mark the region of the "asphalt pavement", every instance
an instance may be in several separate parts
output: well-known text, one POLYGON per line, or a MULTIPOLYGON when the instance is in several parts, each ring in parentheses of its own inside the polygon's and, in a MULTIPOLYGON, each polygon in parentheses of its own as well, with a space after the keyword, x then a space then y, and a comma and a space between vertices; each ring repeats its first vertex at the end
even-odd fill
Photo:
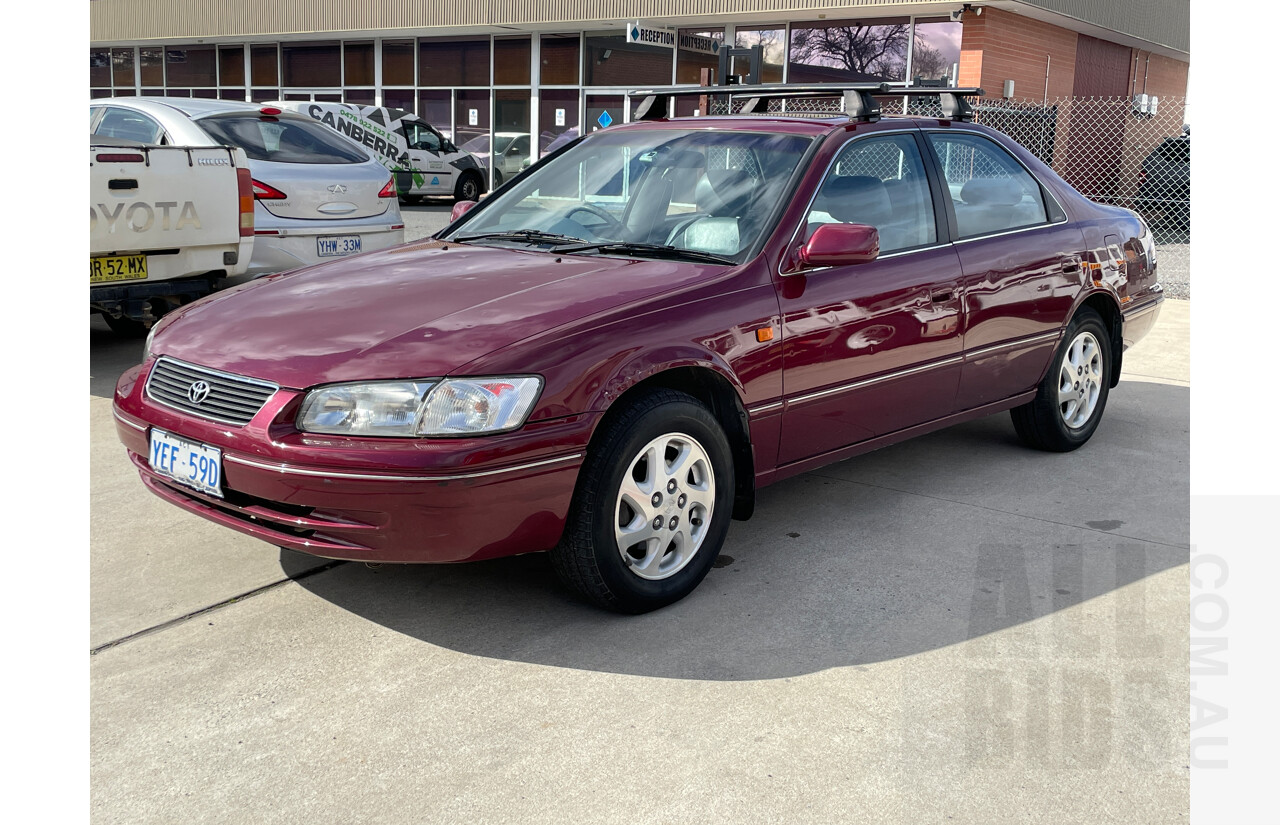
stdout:
MULTIPOLYGON (((1187 574, 1189 519, 1189 302, 1167 301, 1156 331, 1126 356, 1126 372, 1091 443, 1073 454, 1037 453, 1019 446, 1007 414, 992 416, 815 471, 762 490, 753 520, 733 523, 717 566, 691 598, 645 617, 619 617, 590 608, 559 587, 542 555, 450 567, 335 564, 272 547, 181 512, 146 492, 113 433, 109 396, 117 375, 140 358, 141 342, 116 339, 99 320, 91 321, 91 808, 93 821, 105 823, 525 822, 1176 822, 1188 819, 1187 574)), ((405 209, 410 231, 427 234, 448 220, 447 204, 405 209)))

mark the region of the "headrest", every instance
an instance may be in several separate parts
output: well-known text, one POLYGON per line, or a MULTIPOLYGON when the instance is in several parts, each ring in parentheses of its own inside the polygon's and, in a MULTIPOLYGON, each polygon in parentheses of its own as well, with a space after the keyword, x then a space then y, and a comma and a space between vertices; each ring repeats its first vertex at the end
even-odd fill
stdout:
POLYGON ((705 183, 700 182, 697 188, 696 198, 699 208, 715 216, 730 217, 740 217, 745 215, 756 189, 755 179, 742 170, 706 167, 705 183))
POLYGON ((825 211, 838 221, 845 223, 855 223, 875 226, 892 221, 893 214, 892 205, 884 184, 880 179, 870 176, 832 176, 825 182, 815 202, 815 208, 825 211))
POLYGON ((1018 204, 1022 199, 1022 188, 1010 178, 973 178, 964 184, 960 193, 961 200, 967 204, 1001 205, 1010 206, 1018 204))

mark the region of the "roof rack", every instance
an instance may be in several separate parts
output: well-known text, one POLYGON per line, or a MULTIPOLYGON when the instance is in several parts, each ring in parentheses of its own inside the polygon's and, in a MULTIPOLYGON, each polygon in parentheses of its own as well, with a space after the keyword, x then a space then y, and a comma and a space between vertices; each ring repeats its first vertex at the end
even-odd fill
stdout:
POLYGON ((655 120, 668 117, 669 103, 677 97, 700 96, 729 96, 731 103, 734 98, 746 98, 739 114, 755 114, 762 101, 779 98, 794 99, 839 97, 843 99, 842 111, 853 121, 874 122, 880 119, 881 108, 874 98, 878 96, 935 96, 940 98, 943 119, 969 122, 973 119, 973 111, 966 98, 983 96, 983 90, 977 87, 961 88, 916 86, 900 87, 881 82, 877 84, 771 84, 712 86, 674 86, 635 90, 627 93, 629 97, 644 96, 636 108, 634 117, 638 120, 655 120))

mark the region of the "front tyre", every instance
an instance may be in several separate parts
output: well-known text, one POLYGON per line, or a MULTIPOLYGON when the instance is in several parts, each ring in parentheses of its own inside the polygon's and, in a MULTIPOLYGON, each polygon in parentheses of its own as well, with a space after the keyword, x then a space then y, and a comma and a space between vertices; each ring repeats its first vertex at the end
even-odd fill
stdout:
POLYGON ((1010 411, 1017 434, 1028 446, 1048 451, 1067 452, 1078 448, 1088 441, 1096 429, 1102 416, 1109 393, 1111 357, 1111 337, 1099 314, 1090 307, 1082 307, 1069 326, 1049 371, 1039 386, 1035 399, 1010 411))
POLYGON ((708 573, 724 541, 731 517, 734 480, 730 446, 722 429, 710 412, 687 393, 658 389, 641 397, 610 421, 583 466, 562 541, 550 554, 560 580, 600 607, 624 613, 644 613, 672 603, 689 594, 708 573))
POLYGON ((461 175, 456 186, 454 195, 456 201, 478 201, 481 189, 481 183, 480 176, 474 172, 468 172, 461 175))

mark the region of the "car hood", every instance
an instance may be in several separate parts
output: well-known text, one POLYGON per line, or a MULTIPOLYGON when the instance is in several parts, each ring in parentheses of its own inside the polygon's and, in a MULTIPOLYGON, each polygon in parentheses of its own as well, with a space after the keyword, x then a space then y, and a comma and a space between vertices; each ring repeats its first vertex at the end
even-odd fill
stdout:
POLYGON ((725 271, 722 267, 682 262, 562 255, 526 250, 445 243, 432 240, 261 278, 232 288, 181 310, 157 332, 152 351, 188 362, 297 389, 331 382, 444 376, 485 354, 570 322, 670 291, 725 271))

